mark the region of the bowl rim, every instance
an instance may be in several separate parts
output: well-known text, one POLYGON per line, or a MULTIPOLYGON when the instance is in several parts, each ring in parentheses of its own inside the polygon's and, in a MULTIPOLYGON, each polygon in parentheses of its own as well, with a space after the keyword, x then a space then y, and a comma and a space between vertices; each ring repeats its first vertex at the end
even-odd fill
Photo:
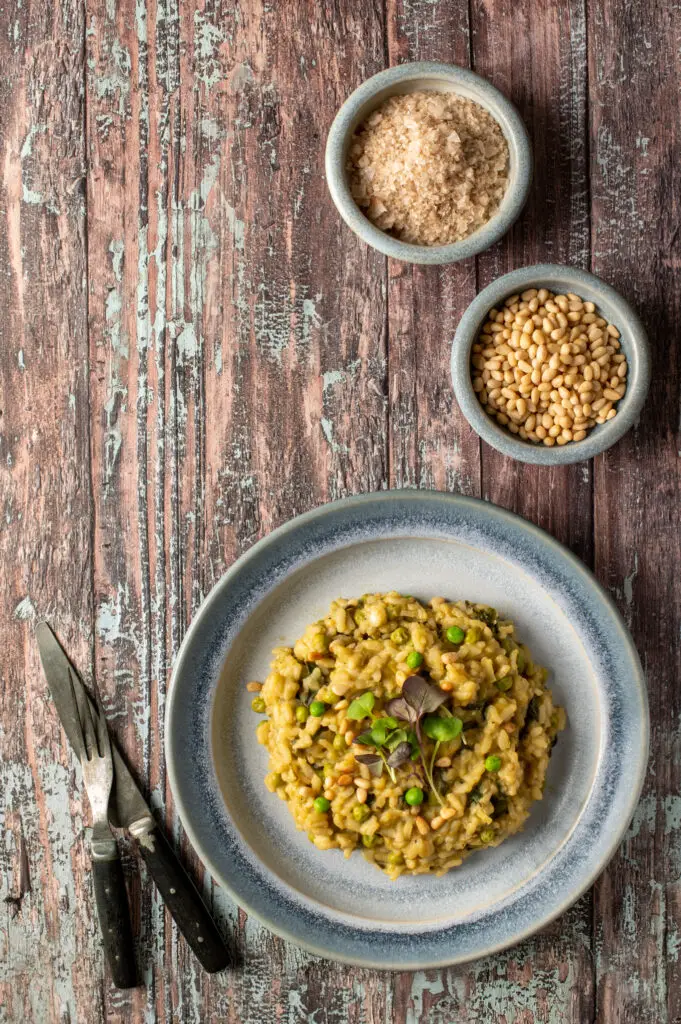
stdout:
POLYGON ((516 460, 536 465, 565 465, 585 461, 607 450, 623 437, 635 422, 645 402, 650 385, 651 373, 650 349, 645 329, 637 313, 625 298, 611 286, 592 273, 566 264, 539 263, 516 269, 495 279, 474 298, 462 315, 453 339, 451 353, 451 374, 455 396, 465 418, 482 439, 498 451, 516 460), (517 438, 492 420, 482 407, 472 386, 470 371, 470 351, 487 312, 508 296, 531 287, 550 286, 551 281, 558 282, 584 299, 594 301, 596 306, 611 305, 616 311, 615 320, 626 352, 629 371, 625 396, 620 400, 617 417, 591 430, 584 440, 550 448, 517 438))
MULTIPOLYGON (((649 715, 646 683, 639 656, 630 633, 609 593, 580 559, 545 530, 517 514, 477 498, 430 490, 402 489, 361 494, 330 502, 290 519, 244 552, 211 589, 187 630, 174 665, 166 701, 164 749, 169 784, 182 825, 204 866, 239 906, 255 916, 272 932, 316 955, 362 966, 390 970, 421 970, 461 963, 511 947, 544 927, 567 910, 594 883, 620 845, 636 809, 647 770, 649 747, 649 715), (387 950, 382 958, 364 953, 360 956, 315 945, 312 936, 295 930, 287 920, 288 906, 279 906, 273 922, 270 906, 257 889, 250 899, 243 896, 249 881, 235 868, 231 869, 239 884, 229 884, 203 840, 211 837, 216 840, 215 823, 208 830, 204 823, 196 825, 185 796, 190 784, 180 778, 190 759, 182 761, 180 749, 184 734, 203 721, 202 714, 193 710, 194 721, 177 721, 178 681, 182 674, 196 680, 191 663, 191 648, 200 643, 199 630, 208 612, 239 574, 262 571, 257 564, 302 529, 308 545, 315 530, 332 531, 357 509, 370 518, 372 505, 384 506, 394 504, 400 512, 400 503, 437 509, 436 514, 445 518, 484 515, 493 529, 493 535, 511 541, 519 531, 533 538, 533 560, 544 561, 565 583, 571 595, 585 585, 594 596, 597 623, 604 612, 613 631, 609 644, 634 667, 628 693, 635 689, 641 713, 637 721, 638 744, 635 770, 620 798, 626 802, 625 810, 602 836, 602 841, 587 858, 576 886, 561 893, 559 904, 544 909, 540 917, 518 928, 512 936, 492 942, 488 937, 483 947, 453 956, 449 952, 427 962, 387 950), (329 515, 332 524, 318 525, 329 515)), ((586 828, 593 821, 600 821, 597 805, 586 818, 586 828)), ((611 783, 602 783, 603 798, 612 799, 611 783)), ((333 928, 334 942, 343 943, 342 928, 333 928)), ((207 701, 212 719, 213 692, 207 701)), ((621 743, 618 728, 611 737, 621 743)), ((582 829, 580 818, 574 829, 582 829)), ((568 874, 577 870, 571 863, 568 874)), ((201 766, 188 769, 198 773, 201 766)))
POLYGON ((527 129, 516 107, 500 90, 485 78, 469 69, 438 61, 418 61, 398 65, 377 73, 358 86, 341 106, 330 127, 325 150, 325 171, 329 192, 340 215, 351 230, 366 243, 385 255, 401 261, 422 265, 439 265, 463 260, 487 249, 504 235, 518 218, 527 200, 532 180, 532 147, 527 129), (428 246, 402 242, 373 225, 356 203, 347 184, 344 167, 346 142, 362 109, 380 92, 403 83, 427 77, 438 78, 456 85, 465 85, 499 124, 507 141, 511 162, 516 168, 515 181, 510 182, 501 204, 493 217, 472 234, 461 240, 447 245, 428 246))

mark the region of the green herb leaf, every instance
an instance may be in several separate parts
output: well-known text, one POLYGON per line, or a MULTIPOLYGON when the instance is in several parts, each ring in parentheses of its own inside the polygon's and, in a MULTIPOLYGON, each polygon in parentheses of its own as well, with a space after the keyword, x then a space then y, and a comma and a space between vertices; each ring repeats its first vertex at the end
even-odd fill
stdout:
POLYGON ((350 720, 359 720, 370 716, 375 703, 375 696, 371 691, 367 691, 359 697, 352 701, 346 712, 345 717, 350 720))
POLYGON ((436 715, 428 715, 424 718, 422 728, 424 733, 431 739, 440 743, 452 740, 459 736, 463 728, 463 723, 461 719, 454 717, 442 718, 436 715))
POLYGON ((407 731, 403 729, 396 729, 386 739, 384 746, 391 752, 401 743, 406 742, 411 746, 407 731))
POLYGON ((354 743, 366 746, 375 746, 377 745, 370 730, 359 735, 354 741, 354 743))
POLYGON ((496 623, 498 618, 498 614, 495 608, 488 606, 477 606, 474 614, 477 619, 484 622, 488 626, 493 627, 496 623))
POLYGON ((375 720, 371 729, 371 735, 376 745, 379 746, 385 744, 387 738, 390 732, 396 728, 398 724, 397 719, 390 717, 383 717, 375 720))

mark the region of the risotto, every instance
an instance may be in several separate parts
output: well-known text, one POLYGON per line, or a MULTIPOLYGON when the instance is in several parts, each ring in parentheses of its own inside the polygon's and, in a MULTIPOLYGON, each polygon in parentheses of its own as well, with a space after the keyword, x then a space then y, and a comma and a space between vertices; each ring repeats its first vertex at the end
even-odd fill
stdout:
POLYGON ((296 824, 320 850, 341 849, 347 858, 356 848, 394 880, 402 874, 445 873, 473 851, 494 846, 522 828, 534 800, 541 799, 552 746, 565 723, 564 709, 555 706, 546 684, 546 670, 533 662, 530 651, 516 638, 514 626, 491 607, 434 597, 428 604, 394 592, 333 601, 327 617, 309 626, 293 647, 276 647, 270 673, 263 684, 251 682, 254 710, 267 716, 257 727, 257 738, 270 752, 266 787, 287 803, 296 824))

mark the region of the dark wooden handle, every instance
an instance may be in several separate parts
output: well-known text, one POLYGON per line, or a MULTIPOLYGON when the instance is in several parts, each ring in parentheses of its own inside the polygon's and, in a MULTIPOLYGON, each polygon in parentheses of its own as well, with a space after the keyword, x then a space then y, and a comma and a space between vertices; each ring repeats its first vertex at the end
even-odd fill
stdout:
POLYGON ((155 882, 178 927, 207 973, 214 973, 226 968, 230 962, 230 954, 199 894, 165 837, 157 827, 140 838, 140 851, 155 882))
POLYGON ((93 860, 92 865, 96 902, 106 956, 111 972, 113 982, 116 987, 124 989, 135 987, 137 983, 133 942, 126 888, 120 860, 118 857, 110 860, 93 860))

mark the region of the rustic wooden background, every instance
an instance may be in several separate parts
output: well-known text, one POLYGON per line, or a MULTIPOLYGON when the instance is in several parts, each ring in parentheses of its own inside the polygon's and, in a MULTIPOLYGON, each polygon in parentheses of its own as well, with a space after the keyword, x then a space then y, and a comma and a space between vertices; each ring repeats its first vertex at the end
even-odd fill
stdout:
POLYGON ((2 173, 0 423, 1 714, 0 721, 0 1022, 177 1022, 284 1024, 538 1024, 670 1024, 681 1020, 681 776, 679 429, 681 7, 661 0, 357 0, 184 0, 7 0, 0 11, 2 173), (199 971, 134 857, 127 862, 145 988, 123 995, 105 984, 83 833, 89 815, 79 776, 47 696, 30 628, 35 613, 49 614, 81 666, 95 666, 115 730, 199 875, 172 808, 163 761, 163 717, 168 673, 187 625, 203 597, 236 556, 273 527, 312 506, 350 493, 407 485, 481 495, 541 524, 593 566, 630 623, 647 671, 652 709, 652 756, 643 800, 620 852, 591 892, 544 933, 503 954, 452 970, 386 974, 322 962, 273 937, 204 880, 205 889, 244 963, 212 979, 199 971), (450 60, 486 75, 519 105, 535 142, 535 182, 528 208, 509 236, 480 258, 439 270, 393 264, 361 244, 340 222, 324 185, 325 134, 340 103, 363 79, 388 65, 418 58, 450 60), (635 302, 649 327, 656 365, 652 396, 637 427, 610 453, 588 464, 554 470, 518 466, 479 443, 452 401, 448 349, 458 319, 477 289, 504 271, 541 259, 589 267, 635 302))

